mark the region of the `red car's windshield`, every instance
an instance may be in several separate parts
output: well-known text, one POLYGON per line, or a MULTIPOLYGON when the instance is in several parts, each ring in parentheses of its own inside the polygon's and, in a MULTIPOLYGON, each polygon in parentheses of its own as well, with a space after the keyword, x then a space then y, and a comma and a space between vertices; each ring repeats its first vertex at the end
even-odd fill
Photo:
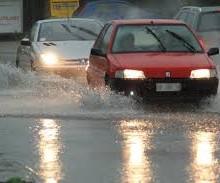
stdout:
POLYGON ((113 53, 134 52, 158 52, 162 51, 171 52, 202 52, 203 50, 192 32, 184 25, 124 25, 118 27, 112 50, 113 53))

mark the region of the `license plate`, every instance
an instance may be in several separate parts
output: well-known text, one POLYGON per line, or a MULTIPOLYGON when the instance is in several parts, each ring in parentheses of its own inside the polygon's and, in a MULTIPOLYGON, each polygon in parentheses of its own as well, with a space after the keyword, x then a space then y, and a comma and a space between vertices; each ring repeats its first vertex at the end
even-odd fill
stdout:
POLYGON ((156 91, 159 92, 176 92, 181 91, 181 83, 156 83, 156 91))

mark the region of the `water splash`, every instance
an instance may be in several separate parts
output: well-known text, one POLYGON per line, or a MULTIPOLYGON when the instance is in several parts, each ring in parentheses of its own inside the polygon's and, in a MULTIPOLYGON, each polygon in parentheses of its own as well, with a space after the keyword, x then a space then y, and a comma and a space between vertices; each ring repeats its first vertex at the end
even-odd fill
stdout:
POLYGON ((123 117, 133 117, 161 111, 165 113, 172 113, 178 111, 182 112, 186 111, 191 112, 196 111, 220 113, 220 95, 218 95, 214 98, 205 101, 198 106, 187 105, 184 109, 184 105, 179 104, 175 104, 175 107, 169 106, 161 106, 156 104, 150 105, 137 104, 135 100, 115 93, 106 88, 102 89, 97 89, 95 90, 88 87, 86 83, 83 83, 76 80, 63 78, 56 75, 44 75, 33 72, 28 72, 26 73, 9 65, 0 64, 0 100, 1 104, 0 111, 1 116, 7 115, 16 116, 23 115, 48 116, 64 117, 68 116, 83 117, 112 118, 123 117))
POLYGON ((135 101, 127 97, 115 94, 108 89, 93 90, 85 84, 72 79, 68 79, 55 75, 44 75, 33 72, 28 72, 26 73, 9 65, 0 64, 0 98, 1 106, 5 106, 0 108, 0 115, 49 115, 60 116, 58 115, 67 116, 88 116, 90 112, 93 117, 95 112, 98 117, 122 115, 125 116, 137 113, 135 106, 135 101))

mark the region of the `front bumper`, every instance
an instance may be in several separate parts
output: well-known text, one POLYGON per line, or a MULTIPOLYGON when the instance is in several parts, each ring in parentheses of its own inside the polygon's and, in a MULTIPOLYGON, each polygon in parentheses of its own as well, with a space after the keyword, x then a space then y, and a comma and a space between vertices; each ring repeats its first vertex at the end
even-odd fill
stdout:
POLYGON ((179 79, 170 78, 166 79, 154 79, 136 80, 116 79, 112 79, 111 82, 111 88, 119 92, 124 92, 128 94, 132 91, 137 95, 141 97, 154 97, 158 98, 169 97, 175 97, 192 98, 196 97, 197 98, 205 97, 209 96, 214 95, 217 93, 218 87, 218 78, 204 79, 179 79), (180 84, 181 88, 179 91, 157 91, 156 86, 159 82, 164 84, 169 83, 176 83, 180 84))
POLYGON ((37 72, 42 73, 55 74, 60 75, 66 77, 86 77, 86 65, 59 65, 51 66, 41 65, 37 65, 39 66, 35 66, 34 69, 37 72))

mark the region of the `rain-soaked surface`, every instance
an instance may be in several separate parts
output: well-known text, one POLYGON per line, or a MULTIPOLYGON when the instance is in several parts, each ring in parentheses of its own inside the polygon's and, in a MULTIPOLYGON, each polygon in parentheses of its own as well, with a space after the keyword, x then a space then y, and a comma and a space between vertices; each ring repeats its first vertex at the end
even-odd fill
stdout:
POLYGON ((80 183, 84 182, 97 183, 150 183, 154 182, 171 183, 181 182, 210 183, 220 182, 219 171, 220 149, 220 95, 209 101, 205 101, 199 105, 189 104, 144 104, 123 96, 112 93, 106 89, 95 90, 89 89, 85 83, 52 75, 48 76, 29 72, 25 73, 8 65, 0 64, 0 167, 0 175, 1 181, 13 176, 20 176, 28 180, 45 183, 80 183))

